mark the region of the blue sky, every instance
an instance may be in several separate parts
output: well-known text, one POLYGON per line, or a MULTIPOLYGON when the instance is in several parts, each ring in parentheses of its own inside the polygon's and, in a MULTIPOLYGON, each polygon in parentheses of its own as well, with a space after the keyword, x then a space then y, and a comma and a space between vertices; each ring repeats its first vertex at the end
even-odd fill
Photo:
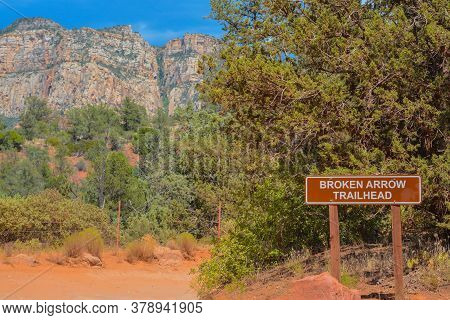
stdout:
POLYGON ((204 33, 219 37, 222 33, 220 25, 215 21, 207 18, 210 12, 209 0, 130 0, 126 1, 112 0, 0 0, 0 29, 4 28, 23 15, 27 17, 43 17, 51 19, 69 29, 82 27, 101 28, 124 24, 132 26, 133 30, 138 32, 153 45, 163 45, 169 40, 181 36, 185 33, 204 33), (5 3, 13 8, 9 8, 5 3))

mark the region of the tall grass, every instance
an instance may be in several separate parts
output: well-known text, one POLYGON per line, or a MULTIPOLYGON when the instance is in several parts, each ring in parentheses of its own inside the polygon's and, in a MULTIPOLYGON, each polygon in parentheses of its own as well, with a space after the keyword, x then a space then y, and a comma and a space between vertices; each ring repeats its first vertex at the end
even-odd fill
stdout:
POLYGON ((104 246, 104 243, 100 233, 96 228, 89 228, 80 232, 73 234, 65 239, 64 244, 64 250, 65 254, 69 257, 78 257, 87 252, 92 255, 101 258, 104 246))
POLYGON ((129 244, 126 249, 126 260, 131 263, 133 263, 136 261, 142 261, 147 262, 152 260, 155 256, 154 252, 157 245, 157 241, 150 235, 147 235, 142 238, 134 241, 129 244))
POLYGON ((193 257, 198 246, 197 241, 194 236, 188 233, 183 233, 179 235, 174 239, 170 240, 167 242, 167 246, 172 249, 176 250, 180 250, 183 254, 185 256, 189 257, 193 257))

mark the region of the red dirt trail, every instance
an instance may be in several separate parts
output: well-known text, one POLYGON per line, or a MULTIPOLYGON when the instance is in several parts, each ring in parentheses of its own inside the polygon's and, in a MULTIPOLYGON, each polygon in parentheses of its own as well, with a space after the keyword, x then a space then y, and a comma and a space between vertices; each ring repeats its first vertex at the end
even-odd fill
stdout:
POLYGON ((0 264, 0 299, 8 299, 19 300, 23 299, 70 300, 78 299, 83 300, 97 299, 104 300, 115 299, 119 300, 126 299, 146 300, 157 299, 197 299, 196 291, 191 287, 193 276, 190 271, 197 266, 208 255, 207 251, 199 251, 195 260, 164 264, 159 262, 130 264, 121 257, 113 256, 111 252, 104 255, 104 268, 59 266, 51 263, 42 258, 38 259, 40 263, 36 267, 23 264, 0 264))
MULTIPOLYGON (((197 292, 192 286, 194 276, 191 271, 203 261, 209 257, 209 252, 206 248, 197 252, 195 259, 178 261, 170 260, 155 260, 150 263, 139 262, 135 264, 131 264, 125 261, 123 251, 119 256, 115 256, 110 252, 105 253, 103 259, 103 267, 60 266, 46 261, 48 255, 42 254, 37 257, 39 264, 32 266, 27 263, 6 263, 0 259, 0 299, 8 299, 19 300, 25 299, 62 300, 117 300, 129 299, 134 300, 179 300, 198 299, 197 292)), ((225 289, 218 292, 209 298, 214 299, 262 299, 293 299, 297 300, 310 299, 377 299, 377 292, 387 295, 383 288, 364 286, 355 290, 348 289, 340 284, 327 273, 313 276, 275 279, 271 281, 258 281, 247 286, 244 291, 239 290, 229 291, 225 289)), ((410 293, 406 299, 449 299, 450 288, 446 287, 436 293, 426 292, 420 292, 410 293)))

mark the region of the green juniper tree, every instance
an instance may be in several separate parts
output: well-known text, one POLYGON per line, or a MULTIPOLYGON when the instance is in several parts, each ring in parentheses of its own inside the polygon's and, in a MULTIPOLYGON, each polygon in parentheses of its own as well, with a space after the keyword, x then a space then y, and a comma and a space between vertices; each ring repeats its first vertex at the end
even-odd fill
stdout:
MULTIPOLYGON (((392 173, 419 174, 423 177, 423 202, 421 206, 404 208, 405 236, 412 239, 437 233, 445 238, 445 228, 439 227, 448 211, 450 166, 448 141, 449 123, 449 100, 448 53, 450 40, 448 2, 441 0, 419 1, 367 1, 341 0, 337 1, 251 0, 212 0, 213 17, 221 22, 226 32, 219 61, 209 58, 204 59, 203 68, 206 80, 199 88, 206 101, 220 106, 234 118, 227 132, 237 135, 247 148, 259 150, 279 164, 274 170, 262 169, 263 174, 252 181, 250 192, 236 199, 237 229, 214 253, 212 262, 204 266, 203 281, 211 287, 232 281, 231 275, 242 269, 246 272, 284 258, 291 251, 305 246, 320 249, 327 243, 327 230, 323 227, 327 209, 306 207, 302 204, 304 177, 310 174, 386 174, 392 173)), ((342 207, 342 239, 344 243, 381 241, 388 238, 389 224, 387 209, 380 207, 342 207)))
POLYGON ((20 118, 19 124, 24 135, 29 141, 36 137, 42 137, 52 131, 55 131, 57 127, 57 122, 55 119, 51 110, 47 105, 46 101, 41 99, 37 97, 28 97, 25 102, 25 110, 21 113, 20 118))
POLYGON ((147 116, 146 108, 138 104, 133 100, 127 97, 123 102, 120 111, 121 121, 124 131, 136 131, 140 128, 146 125, 148 121, 147 116))

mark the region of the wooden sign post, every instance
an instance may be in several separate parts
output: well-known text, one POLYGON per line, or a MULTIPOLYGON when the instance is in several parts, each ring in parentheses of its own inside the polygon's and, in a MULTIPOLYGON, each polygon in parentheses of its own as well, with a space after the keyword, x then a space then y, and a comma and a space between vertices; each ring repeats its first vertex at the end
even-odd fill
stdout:
POLYGON ((340 242, 339 229, 338 206, 336 205, 329 205, 329 214, 330 236, 330 245, 331 275, 337 279, 340 283, 340 242))
POLYGON ((395 289, 395 293, 396 299, 404 299, 403 284, 403 266, 402 247, 401 224, 401 213, 400 206, 394 205, 391 206, 392 222, 392 235, 393 257, 394 269, 395 289))
POLYGON ((329 177, 307 177, 305 187, 306 204, 315 205, 329 205, 330 241, 330 257, 331 275, 340 281, 340 244, 338 210, 338 205, 390 205, 392 214, 392 229, 393 257, 395 284, 395 291, 396 299, 404 299, 403 282, 403 266, 402 249, 401 226, 401 210, 400 205, 412 205, 421 203, 421 178, 417 176, 333 176, 329 177))

